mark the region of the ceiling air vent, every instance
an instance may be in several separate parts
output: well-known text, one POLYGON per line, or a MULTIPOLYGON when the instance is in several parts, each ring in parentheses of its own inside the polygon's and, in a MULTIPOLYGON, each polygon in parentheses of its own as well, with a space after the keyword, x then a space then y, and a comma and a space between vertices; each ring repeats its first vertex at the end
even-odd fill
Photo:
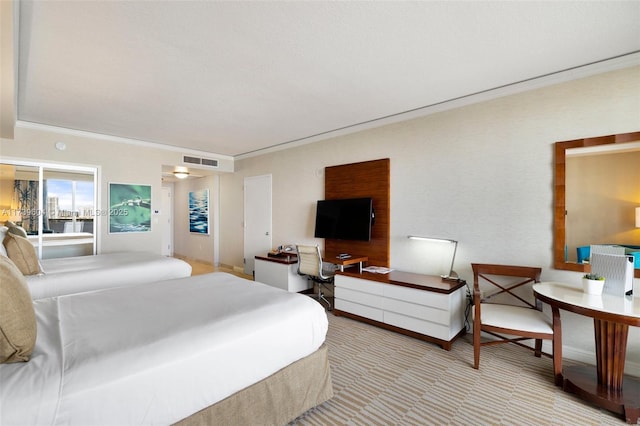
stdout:
POLYGON ((218 160, 214 159, 202 158, 184 155, 183 156, 183 162, 187 164, 196 164, 211 167, 215 167, 216 169, 219 165, 218 160))
POLYGON ((207 166, 214 167, 218 167, 218 161, 219 160, 202 158, 202 160, 201 164, 207 166))
POLYGON ((188 156, 184 155, 186 156, 183 156, 183 161, 184 163, 195 164, 201 164, 201 159, 197 157, 188 156))

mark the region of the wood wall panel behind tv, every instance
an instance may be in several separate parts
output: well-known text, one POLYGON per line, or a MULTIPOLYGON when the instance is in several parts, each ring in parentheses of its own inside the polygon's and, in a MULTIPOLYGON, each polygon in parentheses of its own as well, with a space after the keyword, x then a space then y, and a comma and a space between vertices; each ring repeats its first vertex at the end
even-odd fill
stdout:
POLYGON ((325 199, 338 199, 368 197, 373 198, 373 207, 375 211, 375 222, 372 228, 372 236, 370 241, 352 241, 329 239, 325 239, 325 252, 329 257, 339 253, 345 253, 369 256, 369 265, 389 267, 390 259, 390 159, 380 159, 371 161, 326 167, 325 172, 325 199))

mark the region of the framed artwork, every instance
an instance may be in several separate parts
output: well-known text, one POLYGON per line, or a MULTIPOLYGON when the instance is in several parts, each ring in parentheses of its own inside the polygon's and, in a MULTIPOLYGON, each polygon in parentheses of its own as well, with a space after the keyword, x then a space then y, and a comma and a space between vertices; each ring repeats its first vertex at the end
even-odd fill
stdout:
POLYGON ((189 229, 191 233, 204 234, 209 234, 209 189, 202 189, 204 190, 192 191, 189 192, 189 229))
POLYGON ((126 233, 149 232, 151 229, 151 185, 145 185, 114 183, 109 183, 109 233, 126 233))

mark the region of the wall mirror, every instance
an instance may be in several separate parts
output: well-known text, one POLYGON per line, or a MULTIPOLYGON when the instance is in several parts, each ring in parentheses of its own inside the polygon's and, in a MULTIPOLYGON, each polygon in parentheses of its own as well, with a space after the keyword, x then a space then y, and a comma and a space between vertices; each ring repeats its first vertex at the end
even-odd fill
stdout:
MULTIPOLYGON (((624 246, 627 253, 640 252, 640 224, 636 220, 637 210, 640 206, 640 132, 628 133, 558 142, 555 145, 554 265, 556 269, 579 271, 589 271, 589 247, 593 244, 624 246)), ((635 277, 640 279, 640 268, 635 268, 635 277)))

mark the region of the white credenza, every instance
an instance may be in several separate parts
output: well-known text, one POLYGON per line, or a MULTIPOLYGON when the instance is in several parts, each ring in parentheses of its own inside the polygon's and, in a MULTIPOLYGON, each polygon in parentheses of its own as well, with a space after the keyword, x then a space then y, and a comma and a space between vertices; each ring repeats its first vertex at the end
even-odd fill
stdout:
POLYGON ((260 282, 292 292, 300 292, 312 288, 312 283, 305 277, 297 274, 297 256, 276 257, 260 256, 255 256, 255 281, 260 282))
POLYGON ((465 334, 464 319, 464 305, 466 286, 465 281, 443 281, 441 277, 396 271, 392 271, 388 274, 338 272, 335 278, 335 315, 342 315, 369 323, 437 344, 449 351, 452 343, 458 336, 465 334))

